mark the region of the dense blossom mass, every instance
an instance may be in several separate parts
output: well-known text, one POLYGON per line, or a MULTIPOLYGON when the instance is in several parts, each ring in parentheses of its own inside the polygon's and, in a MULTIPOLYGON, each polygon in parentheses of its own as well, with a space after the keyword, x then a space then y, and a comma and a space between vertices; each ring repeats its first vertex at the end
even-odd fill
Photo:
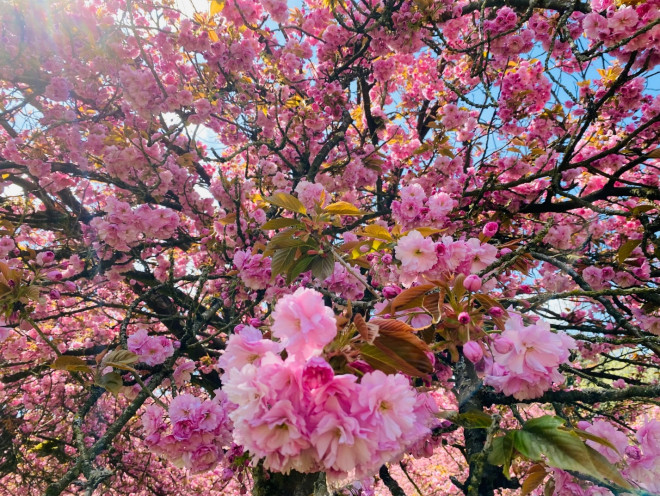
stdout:
POLYGON ((0 0, 0 496, 125 495, 447 495, 645 496, 660 493, 660 259, 660 0, 304 0, 0 0))

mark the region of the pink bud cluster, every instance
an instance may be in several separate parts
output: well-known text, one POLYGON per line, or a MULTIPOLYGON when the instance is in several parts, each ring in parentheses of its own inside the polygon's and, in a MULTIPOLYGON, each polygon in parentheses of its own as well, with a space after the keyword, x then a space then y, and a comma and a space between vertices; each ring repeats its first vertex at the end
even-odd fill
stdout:
POLYGON ((576 348, 576 343, 571 337, 563 333, 553 333, 548 323, 541 321, 526 327, 520 314, 510 312, 510 317, 506 322, 504 332, 494 340, 492 348, 492 364, 484 380, 485 384, 492 386, 499 392, 512 396, 519 400, 539 397, 554 384, 564 383, 564 378, 558 370, 559 365, 568 362, 570 349, 576 348))
POLYGON ((157 453, 166 457, 176 466, 188 469, 195 473, 211 470, 223 459, 224 449, 230 448, 232 426, 227 414, 230 407, 223 392, 218 390, 213 400, 203 400, 190 394, 180 394, 171 400, 168 410, 169 423, 165 421, 163 409, 155 405, 148 406, 141 418, 147 445, 157 453))
POLYGON ((417 394, 406 377, 400 374, 387 375, 380 371, 367 372, 360 380, 354 374, 336 374, 321 352, 336 336, 336 323, 332 310, 323 304, 322 295, 314 290, 301 288, 277 302, 273 315, 272 334, 282 340, 281 344, 258 337, 256 328, 245 327, 231 337, 219 365, 224 371, 222 378, 226 395, 237 407, 229 415, 234 425, 234 440, 256 457, 264 460, 264 466, 270 470, 287 473, 292 469, 302 472, 325 471, 330 479, 362 478, 373 474, 379 466, 402 455, 407 448, 429 434, 435 405, 430 396, 417 394), (285 360, 279 353, 284 346, 288 355, 285 360))

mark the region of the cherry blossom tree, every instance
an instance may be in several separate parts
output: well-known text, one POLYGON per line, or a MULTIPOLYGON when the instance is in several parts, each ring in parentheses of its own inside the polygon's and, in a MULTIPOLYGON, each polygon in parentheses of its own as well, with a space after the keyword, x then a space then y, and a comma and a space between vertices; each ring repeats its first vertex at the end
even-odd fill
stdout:
POLYGON ((157 495, 220 494, 293 495, 447 494, 646 495, 660 493, 660 259, 660 0, 313 0, 287 4, 286 0, 0 0, 0 493, 8 495, 157 495))

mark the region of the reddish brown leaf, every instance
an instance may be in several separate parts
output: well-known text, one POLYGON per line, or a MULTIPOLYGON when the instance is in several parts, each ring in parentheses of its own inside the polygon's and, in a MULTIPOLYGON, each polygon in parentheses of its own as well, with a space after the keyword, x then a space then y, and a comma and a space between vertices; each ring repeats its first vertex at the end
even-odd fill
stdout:
POLYGON ((423 303, 423 295, 437 286, 427 283, 404 290, 392 300, 391 305, 392 314, 399 310, 418 307, 423 303))

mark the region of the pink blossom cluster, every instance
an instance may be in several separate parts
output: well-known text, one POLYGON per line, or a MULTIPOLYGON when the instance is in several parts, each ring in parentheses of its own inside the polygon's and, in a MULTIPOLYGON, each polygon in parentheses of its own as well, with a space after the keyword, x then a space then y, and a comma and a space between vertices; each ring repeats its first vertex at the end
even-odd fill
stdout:
POLYGON ((222 391, 216 390, 213 400, 203 400, 196 396, 186 393, 178 395, 170 402, 168 410, 169 423, 165 421, 163 409, 156 405, 148 405, 141 419, 147 445, 157 453, 167 457, 175 466, 187 468, 195 473, 211 470, 222 460, 225 449, 230 448, 232 426, 227 414, 231 407, 222 391))
POLYGON ((508 70, 504 73, 500 82, 501 90, 500 94, 498 114, 502 121, 506 122, 533 113, 541 111, 551 96, 551 83, 544 74, 543 64, 539 61, 535 62, 521 61, 517 66, 508 70))
POLYGON ((271 279, 271 259, 260 254, 253 254, 247 250, 235 250, 233 261, 239 271, 240 276, 245 286, 251 289, 258 290, 267 288, 271 279))
POLYGON ((127 346, 128 350, 138 355, 140 361, 148 365, 153 366, 162 363, 174 353, 174 347, 171 340, 164 336, 149 336, 147 329, 142 328, 127 338, 127 346))
MULTIPOLYGON (((338 295, 347 300, 355 301, 361 299, 364 294, 364 285, 339 262, 335 262, 333 274, 323 281, 323 286, 329 291, 338 295)), ((354 272, 359 274, 359 269, 355 267, 354 272)))
POLYGON ((638 429, 635 437, 639 444, 639 448, 635 446, 628 447, 626 451, 629 467, 626 472, 628 476, 639 483, 641 487, 652 493, 660 493, 660 420, 651 419, 638 429))
POLYGON ((332 310, 324 306, 321 294, 313 290, 301 288, 277 302, 273 315, 272 334, 282 340, 280 344, 259 336, 260 331, 246 325, 230 338, 218 365, 223 369, 223 389, 236 408, 228 414, 234 425, 234 440, 256 457, 264 460, 264 466, 270 470, 287 473, 292 469, 302 472, 325 471, 331 479, 361 478, 371 475, 384 463, 401 456, 407 447, 419 441, 430 433, 429 427, 434 419, 435 404, 430 396, 417 394, 406 377, 400 374, 387 375, 380 371, 367 372, 360 380, 353 374, 335 374, 333 368, 321 354, 323 349, 336 336, 336 324, 332 310), (287 359, 279 355, 283 345, 286 349, 287 359))
MULTIPOLYGON (((400 193, 401 200, 394 201, 392 204, 392 213, 395 220, 404 227, 409 228, 423 225, 427 225, 437 227, 444 227, 450 213, 459 203, 448 194, 442 191, 428 197, 421 184, 415 183, 401 188, 400 193)), ((457 117, 452 120, 452 127, 457 127, 464 121, 457 117)))
POLYGON ((298 184, 295 189, 298 198, 309 211, 312 211, 316 205, 325 206, 329 197, 322 184, 318 183, 311 183, 305 180, 301 180, 298 184))
MULTIPOLYGON (((601 419, 597 419, 591 423, 584 421, 578 422, 577 427, 610 443, 614 448, 592 440, 586 440, 587 444, 602 454, 612 464, 625 462, 626 468, 622 471, 626 477, 637 484, 643 489, 652 493, 658 493, 660 489, 660 421, 655 419, 648 419, 637 430, 635 437, 637 445, 631 444, 627 436, 608 421, 601 419)), ((555 495, 579 495, 590 496, 610 493, 597 486, 586 486, 577 484, 569 474, 561 471, 560 477, 555 479, 557 483, 555 495)))
POLYGON ((568 363, 570 350, 576 348, 575 340, 564 333, 553 333, 548 323, 540 321, 526 327, 520 314, 511 312, 505 324, 505 329, 494 341, 492 347, 492 364, 484 379, 484 383, 494 387, 497 391, 520 400, 539 397, 554 384, 564 383, 564 378, 558 370, 559 364, 568 363))
POLYGON ((167 239, 171 237, 179 224, 179 218, 175 211, 165 208, 153 208, 145 203, 134 210, 129 203, 120 201, 110 196, 107 200, 106 215, 102 217, 96 217, 90 221, 90 226, 94 228, 97 238, 118 251, 129 251, 131 246, 144 238, 157 239, 167 239))
POLYGON ((420 276, 437 277, 441 274, 451 273, 452 272, 465 274, 478 273, 495 261, 497 257, 497 248, 487 243, 483 243, 476 238, 471 238, 466 241, 461 240, 455 241, 449 236, 442 237, 438 242, 434 242, 430 237, 424 237, 419 231, 415 230, 400 238, 395 249, 395 257, 401 261, 401 279, 404 285, 410 285, 420 276))

